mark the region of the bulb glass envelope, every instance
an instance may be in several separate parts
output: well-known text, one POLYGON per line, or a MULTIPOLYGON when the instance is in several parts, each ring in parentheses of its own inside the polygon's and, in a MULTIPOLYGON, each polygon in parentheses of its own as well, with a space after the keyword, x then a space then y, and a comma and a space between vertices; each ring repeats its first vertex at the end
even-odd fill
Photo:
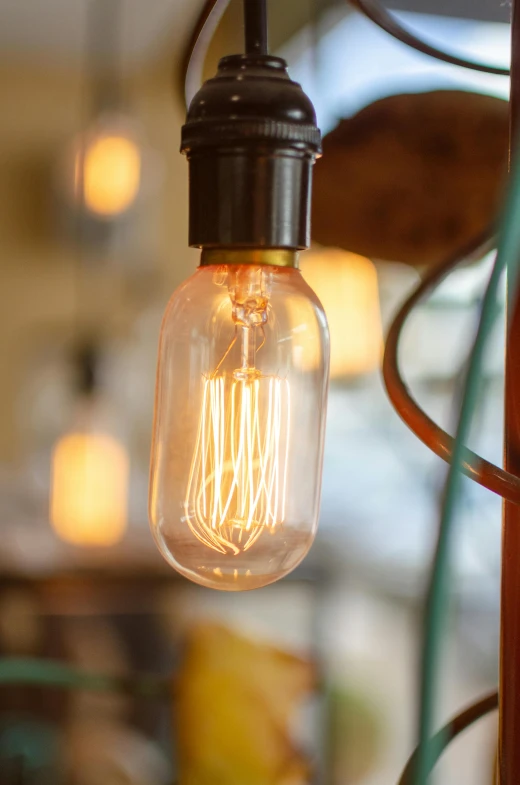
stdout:
POLYGON ((234 266, 203 266, 173 294, 164 317, 160 344, 150 490, 150 517, 153 534, 162 553, 171 565, 194 581, 217 589, 240 590, 264 586, 291 571, 304 558, 315 536, 318 518, 328 369, 328 330, 321 305, 297 269, 250 265, 234 266), (311 350, 316 362, 309 363, 305 354, 311 350))

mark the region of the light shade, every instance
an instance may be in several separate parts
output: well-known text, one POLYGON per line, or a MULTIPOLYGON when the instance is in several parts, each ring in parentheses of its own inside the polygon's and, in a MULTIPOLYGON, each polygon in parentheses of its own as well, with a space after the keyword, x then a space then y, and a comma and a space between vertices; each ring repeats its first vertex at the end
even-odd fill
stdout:
POLYGON ((127 453, 121 444, 111 436, 99 433, 70 432, 58 441, 53 451, 50 516, 55 531, 64 540, 82 546, 109 546, 118 542, 122 537, 126 528, 129 463, 127 453))
POLYGON ((76 154, 74 178, 77 198, 81 200, 81 187, 83 190, 82 205, 90 212, 103 217, 115 217, 127 211, 136 200, 139 190, 141 178, 141 152, 139 146, 130 136, 125 136, 108 130, 98 135, 86 136, 76 154))
MULTIPOLYGON (((377 275, 374 264, 368 258, 336 249, 323 249, 302 254, 300 265, 304 279, 316 293, 324 308, 328 320, 330 333, 330 378, 352 377, 372 372, 379 367, 382 354, 383 342, 377 275)), ((306 353, 312 359, 312 353, 306 353)))

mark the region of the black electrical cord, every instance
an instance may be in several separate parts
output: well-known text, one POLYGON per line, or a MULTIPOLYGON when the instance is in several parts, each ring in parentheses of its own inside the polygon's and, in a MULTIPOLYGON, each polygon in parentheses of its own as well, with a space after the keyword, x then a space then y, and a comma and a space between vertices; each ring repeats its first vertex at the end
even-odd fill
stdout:
POLYGON ((255 54, 264 55, 268 54, 267 17, 266 0, 243 0, 244 25, 245 29, 245 50, 247 54, 255 54))
MULTIPOLYGON (((182 59, 180 75, 180 90, 184 97, 187 108, 191 100, 201 85, 204 60, 210 42, 225 11, 229 4, 230 0, 206 0, 192 32, 182 59)), ((266 0, 243 0, 245 36, 245 50, 247 54, 268 54, 267 16, 266 0)))
MULTIPOLYGON (((354 7, 379 27, 396 39, 420 52, 443 62, 484 73, 505 76, 510 75, 510 69, 473 61, 450 54, 424 41, 399 24, 395 17, 382 6, 378 0, 346 0, 354 7)), ((180 76, 181 90, 185 97, 187 105, 200 86, 202 73, 202 65, 209 43, 224 12, 229 4, 229 0, 206 0, 191 35, 183 57, 180 76)), ((259 31, 262 26, 262 17, 265 31, 265 4, 260 0, 244 0, 244 6, 246 26, 246 51, 262 52, 254 46, 264 46, 267 52, 267 37, 260 36, 255 43, 255 36, 247 43, 247 28, 259 31), (247 22, 246 13, 252 22, 247 22)))
POLYGON ((395 16, 382 6, 379 0, 348 0, 348 2, 383 30, 406 45, 422 53, 446 63, 480 72, 497 75, 506 76, 510 75, 510 69, 477 62, 456 56, 442 50, 422 40, 405 28, 396 20, 395 16))

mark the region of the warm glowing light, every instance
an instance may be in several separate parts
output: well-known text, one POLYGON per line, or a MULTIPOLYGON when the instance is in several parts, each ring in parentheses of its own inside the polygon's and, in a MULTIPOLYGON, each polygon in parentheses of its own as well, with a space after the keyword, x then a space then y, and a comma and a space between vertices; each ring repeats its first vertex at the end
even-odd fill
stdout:
POLYGON ((301 561, 311 546, 317 528, 327 382, 328 338, 326 322, 321 305, 296 268, 257 263, 245 253, 245 264, 204 264, 172 297, 163 322, 159 358, 150 490, 150 521, 157 544, 168 562, 185 576, 207 587, 235 591, 261 587, 287 574, 301 561), (310 349, 314 362, 310 363, 302 356, 310 349))
MULTIPOLYGON (((365 374, 378 369, 381 360, 383 343, 377 275, 374 265, 370 260, 358 255, 335 249, 312 251, 302 255, 301 266, 303 276, 318 296, 324 308, 329 324, 331 346, 330 367, 331 379, 365 374)), ((306 352, 307 361, 313 362, 313 352, 306 352)))
POLYGON ((101 135, 93 136, 77 154, 75 162, 75 189, 77 194, 83 186, 83 201, 86 209, 101 216, 111 217, 119 215, 129 209, 136 199, 139 190, 141 178, 141 155, 139 147, 130 137, 106 133, 101 135))
POLYGON ((258 267, 231 274, 229 287, 235 334, 213 374, 203 381, 202 402, 197 436, 184 506, 187 522, 194 535, 205 545, 222 553, 236 554, 247 551, 266 529, 272 530, 283 523, 285 511, 288 435, 290 424, 290 390, 288 381, 272 376, 264 376, 256 369, 256 354, 265 341, 264 325, 267 321, 268 288, 264 271, 258 267), (239 349, 240 367, 227 374, 218 372, 222 364, 236 345, 239 349), (264 337, 258 342, 259 331, 264 337))
POLYGON ((74 544, 88 546, 110 546, 119 541, 123 535, 126 527, 129 462, 125 451, 118 441, 105 434, 72 432, 59 440, 54 449, 52 461, 52 480, 50 518, 54 529, 61 538, 74 544))
POLYGON ((265 530, 282 525, 285 515, 286 488, 290 418, 290 390, 287 381, 277 378, 268 378, 252 373, 250 378, 236 379, 223 375, 204 380, 203 400, 196 446, 191 468, 185 505, 186 519, 195 536, 204 544, 222 553, 236 554, 247 551, 265 530))

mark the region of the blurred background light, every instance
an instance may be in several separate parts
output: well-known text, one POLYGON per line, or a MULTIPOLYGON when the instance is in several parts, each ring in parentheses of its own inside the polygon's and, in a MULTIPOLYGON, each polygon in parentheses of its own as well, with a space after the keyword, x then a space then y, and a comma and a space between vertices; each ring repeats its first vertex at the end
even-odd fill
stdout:
POLYGON ((107 434, 79 432, 70 432, 61 438, 54 447, 52 459, 52 479, 50 516, 55 532, 64 540, 81 546, 111 546, 120 541, 126 529, 129 462, 126 451, 119 442, 107 434))
POLYGON ((81 140, 75 157, 74 170, 74 179, 76 199, 85 209, 101 217, 114 218, 127 211, 135 202, 138 195, 141 179, 141 152, 135 140, 130 135, 124 136, 115 127, 112 132, 107 127, 99 134, 88 135, 81 140))
POLYGON ((71 426, 56 441, 52 451, 51 464, 50 517, 53 528, 61 539, 77 545, 106 547, 114 545, 122 539, 127 526, 129 482, 129 457, 125 448, 115 435, 115 416, 107 402, 105 386, 101 383, 99 349, 85 343, 74 355, 75 384, 72 391, 75 399, 71 426))
POLYGON ((373 372, 379 367, 382 354, 383 344, 377 274, 374 264, 368 258, 336 249, 319 249, 303 253, 300 266, 303 276, 322 302, 328 319, 331 343, 330 374, 332 379, 356 376, 373 372))

